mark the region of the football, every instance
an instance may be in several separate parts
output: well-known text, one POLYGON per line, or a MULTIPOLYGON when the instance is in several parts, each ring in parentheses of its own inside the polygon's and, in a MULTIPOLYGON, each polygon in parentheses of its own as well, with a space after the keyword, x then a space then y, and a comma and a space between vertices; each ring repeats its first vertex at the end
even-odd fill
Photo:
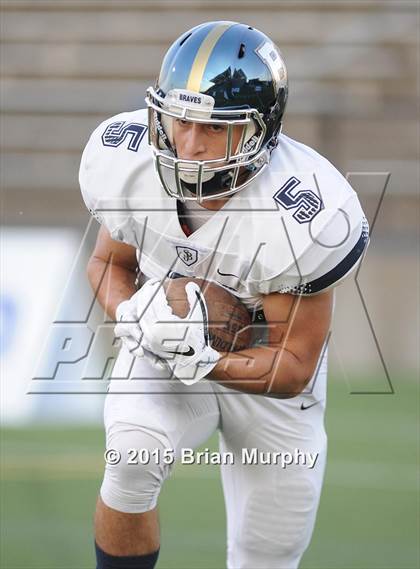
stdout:
POLYGON ((197 278, 180 277, 173 279, 166 279, 163 285, 168 303, 175 315, 182 318, 186 317, 189 311, 189 307, 185 287, 188 282, 193 281, 198 284, 206 300, 209 320, 209 333, 211 346, 219 352, 238 351, 250 347, 252 340, 251 318, 246 307, 240 300, 225 289, 215 283, 197 278))

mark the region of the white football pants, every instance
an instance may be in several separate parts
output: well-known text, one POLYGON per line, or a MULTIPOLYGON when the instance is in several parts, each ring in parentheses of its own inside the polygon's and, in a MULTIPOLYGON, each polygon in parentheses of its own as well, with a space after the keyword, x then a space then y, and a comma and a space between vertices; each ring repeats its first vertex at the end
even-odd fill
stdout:
POLYGON ((169 372, 157 371, 145 358, 133 358, 126 349, 122 348, 115 364, 104 411, 107 448, 120 452, 121 458, 118 464, 106 466, 101 492, 102 499, 106 505, 121 512, 140 513, 153 509, 156 505, 161 486, 173 467, 153 458, 148 464, 126 464, 135 451, 163 453, 165 449, 172 449, 178 458, 182 448, 194 448, 202 444, 218 429, 220 434, 220 451, 234 453, 234 464, 222 465, 221 470, 227 517, 227 568, 232 569, 296 569, 311 537, 320 496, 326 458, 326 438, 323 421, 325 396, 326 357, 317 375, 316 387, 311 393, 287 400, 240 393, 223 387, 213 381, 203 380, 189 387, 176 380, 168 380, 169 372), (260 451, 263 461, 271 460, 273 464, 243 464, 243 449, 260 451), (295 458, 297 450, 301 453, 295 463, 284 467, 274 453, 289 453, 295 458), (313 457, 317 457, 312 469, 313 457))

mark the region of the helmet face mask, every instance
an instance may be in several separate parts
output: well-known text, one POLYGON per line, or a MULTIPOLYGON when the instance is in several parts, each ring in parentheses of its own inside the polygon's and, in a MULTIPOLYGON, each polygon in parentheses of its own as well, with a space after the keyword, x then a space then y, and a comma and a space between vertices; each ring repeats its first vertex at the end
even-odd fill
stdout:
POLYGON ((269 161, 271 151, 275 145, 287 96, 287 77, 283 62, 277 49, 266 36, 241 24, 229 22, 210 22, 193 29, 174 43, 165 57, 157 87, 148 89, 146 99, 149 112, 149 142, 153 150, 156 170, 163 187, 170 196, 183 200, 205 201, 230 196, 247 186, 262 170, 269 161), (211 152, 201 160, 193 160, 178 156, 174 132, 179 124, 189 127, 189 123, 197 123, 224 135, 218 137, 218 149, 222 140, 223 153, 211 152), (225 45, 219 46, 224 49, 218 54, 213 45, 214 57, 206 42, 213 35, 226 42, 231 51, 239 44, 239 51, 234 59, 225 45), (206 46, 208 64, 198 71, 202 74, 197 76, 197 64, 190 65, 189 61, 193 57, 201 63, 203 59, 203 45, 206 46), (275 72, 270 72, 270 66, 264 60, 267 56, 267 48, 272 48, 269 54, 277 60, 275 72), (247 65, 253 75, 248 80, 241 52, 249 52, 247 65), (189 81, 185 81, 186 67, 190 73, 189 81), (213 77, 216 68, 220 68, 224 71, 213 77), (280 84, 276 75, 283 75, 280 84), (263 58, 258 53, 258 49, 265 54, 263 58), (209 68, 208 78, 204 68, 209 68))
POLYGON ((213 101, 207 101, 208 107, 200 108, 189 105, 177 105, 174 101, 176 94, 170 92, 169 100, 158 95, 152 87, 147 90, 147 102, 149 109, 149 142, 153 148, 156 167, 161 183, 170 196, 182 199, 203 201, 233 194, 241 189, 251 181, 252 177, 248 175, 245 183, 240 181, 245 168, 250 174, 252 169, 256 171, 266 157, 262 145, 266 132, 266 127, 259 114, 255 109, 234 110, 218 110, 212 113, 213 101), (174 129, 173 121, 180 121, 187 123, 200 123, 207 126, 213 125, 223 127, 225 134, 224 155, 202 160, 191 160, 178 157, 173 133, 174 129), (242 128, 239 142, 234 149, 234 127, 242 128), (208 182, 216 177, 221 187, 210 188, 208 182))

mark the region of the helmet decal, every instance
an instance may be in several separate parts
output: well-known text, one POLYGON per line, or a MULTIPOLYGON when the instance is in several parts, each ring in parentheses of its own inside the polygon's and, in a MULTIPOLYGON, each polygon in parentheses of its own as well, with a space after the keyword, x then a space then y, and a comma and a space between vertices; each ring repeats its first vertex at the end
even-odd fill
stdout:
POLYGON ((279 52, 278 48, 270 41, 265 42, 255 50, 257 54, 266 64, 269 68, 271 72, 273 79, 278 87, 279 89, 283 80, 284 81, 286 72, 285 67, 279 52))

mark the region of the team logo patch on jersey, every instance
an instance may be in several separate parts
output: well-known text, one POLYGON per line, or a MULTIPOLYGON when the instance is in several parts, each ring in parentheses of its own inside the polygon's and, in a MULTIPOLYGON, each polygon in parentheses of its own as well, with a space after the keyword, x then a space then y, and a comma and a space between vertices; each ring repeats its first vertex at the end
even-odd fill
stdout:
POLYGON ((176 246, 176 251, 178 256, 181 260, 182 262, 188 266, 190 266, 196 263, 198 259, 198 251, 189 247, 180 246, 176 246))
POLYGON ((324 207, 322 200, 316 193, 308 189, 302 189, 295 192, 295 188, 302 182, 300 180, 293 176, 279 189, 273 197, 275 201, 287 210, 296 209, 292 217, 301 224, 310 222, 324 207))
POLYGON ((125 124, 125 121, 119 121, 108 125, 101 138, 104 146, 117 147, 119 146, 128 139, 127 149, 132 151, 137 152, 144 135, 147 130, 147 126, 139 123, 131 123, 125 124))

